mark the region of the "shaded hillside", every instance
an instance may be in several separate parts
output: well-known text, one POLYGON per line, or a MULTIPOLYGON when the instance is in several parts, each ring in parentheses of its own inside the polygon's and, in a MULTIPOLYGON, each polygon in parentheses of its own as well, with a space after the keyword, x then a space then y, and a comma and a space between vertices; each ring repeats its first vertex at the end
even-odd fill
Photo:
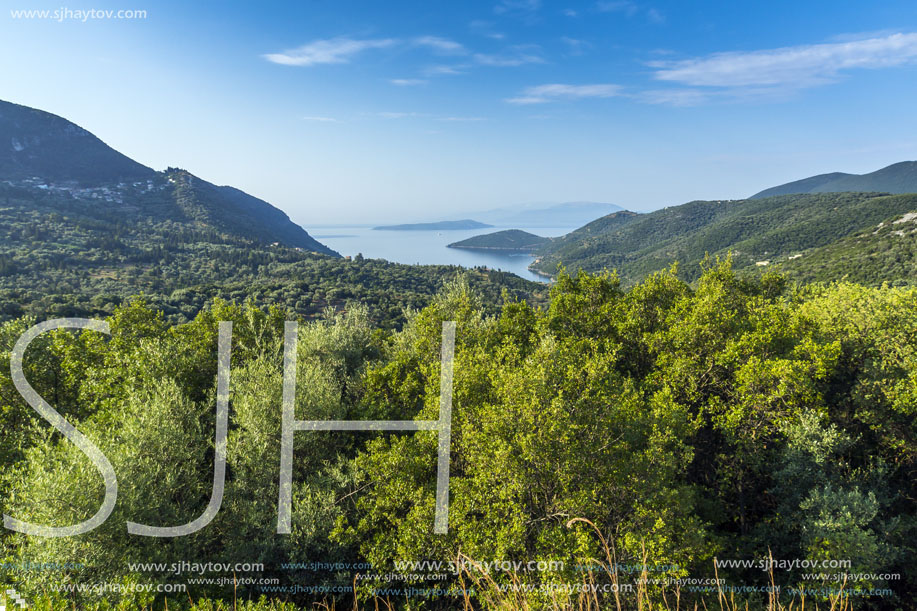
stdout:
POLYGON ((0 183, 14 190, 16 205, 28 207, 30 202, 42 201, 43 207, 60 205, 59 213, 64 214, 73 209, 98 212, 104 222, 137 226, 141 225, 180 224, 190 231, 211 231, 267 244, 277 242, 296 248, 336 256, 335 252, 315 240, 284 213, 266 202, 231 187, 219 187, 198 178, 185 171, 172 169, 161 173, 141 165, 109 147, 91 133, 63 118, 35 109, 0 101, 0 183))
POLYGON ((755 199, 780 195, 802 193, 853 192, 878 192, 898 194, 909 193, 917 193, 917 161, 906 161, 891 165, 871 173, 861 175, 841 173, 834 173, 815 176, 766 189, 752 196, 755 199))
POLYGON ((285 213, 264 201, 233 187, 213 185, 182 170, 174 170, 167 173, 168 179, 173 187, 172 196, 179 207, 186 215, 187 220, 265 244, 279 243, 284 245, 318 253, 339 256, 339 254, 314 239, 303 229, 291 221, 285 213))
POLYGON ((109 147, 88 131, 58 116, 39 110, 0 100, 0 180, 14 180, 37 177, 54 182, 72 181, 81 185, 96 186, 103 184, 152 179, 156 174, 153 170, 134 161, 109 147))

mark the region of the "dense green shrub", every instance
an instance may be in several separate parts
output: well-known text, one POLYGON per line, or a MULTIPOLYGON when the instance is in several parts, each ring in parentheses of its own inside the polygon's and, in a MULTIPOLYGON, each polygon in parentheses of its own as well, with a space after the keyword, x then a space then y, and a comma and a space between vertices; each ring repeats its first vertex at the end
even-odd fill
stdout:
MULTIPOLYGON (((300 325, 296 412, 299 419, 436 419, 439 411, 441 322, 457 321, 451 454, 450 525, 447 536, 433 535, 437 436, 428 432, 365 433, 296 432, 292 535, 276 535, 284 312, 217 301, 186 324, 173 325, 140 300, 119 307, 110 319, 112 334, 55 332, 42 337, 27 354, 27 373, 35 388, 107 452, 122 482, 118 506, 106 524, 81 538, 43 539, 7 533, 2 540, 8 562, 84 562, 83 568, 54 576, 70 583, 130 580, 177 581, 175 574, 128 571, 127 562, 264 562, 266 574, 287 585, 351 585, 356 570, 290 570, 286 562, 371 563, 376 573, 393 572, 396 561, 453 560, 461 553, 479 560, 564 561, 563 567, 514 575, 532 585, 578 582, 577 564, 605 554, 596 533, 569 520, 587 517, 611 545, 615 560, 670 565, 661 577, 713 576, 712 559, 850 559, 850 573, 900 574, 901 578, 861 580, 847 588, 890 588, 894 594, 856 600, 858 608, 906 608, 914 603, 915 491, 917 372, 917 290, 844 284, 795 288, 774 274, 751 280, 736 275, 727 263, 709 263, 696 286, 685 285, 673 270, 657 273, 625 291, 614 275, 560 275, 547 310, 510 299, 496 315, 464 280, 451 283, 423 310, 408 312, 402 331, 379 331, 363 307, 300 325), (221 512, 209 526, 191 536, 159 540, 127 535, 125 520, 158 525, 180 525, 200 515, 209 497, 213 466, 217 323, 234 322, 227 488, 221 512)), ((11 387, 7 368, 0 372, 4 514, 51 524, 68 524, 93 514, 103 494, 98 474, 86 458, 28 409, 11 387)), ((6 575, 33 597, 47 590, 46 575, 24 572, 6 575)), ((767 584, 767 574, 756 568, 718 570, 733 583, 767 584)), ((831 579, 817 580, 790 569, 774 575, 784 585, 830 586, 831 579)), ((0 334, 5 351, 32 320, 4 322, 0 334)), ((227 588, 195 586, 190 595, 228 597, 227 588)), ((247 585, 236 592, 240 599, 256 599, 267 591, 247 585)), ((328 595, 267 595, 304 604, 328 595)), ((369 576, 358 589, 363 597, 386 582, 369 576)), ((550 601, 534 591, 527 602, 536 609, 550 601)), ((449 609, 453 599, 411 604, 449 609)), ((494 574, 496 583, 509 583, 511 574, 494 574)), ((743 593, 754 607, 762 598, 743 593)))

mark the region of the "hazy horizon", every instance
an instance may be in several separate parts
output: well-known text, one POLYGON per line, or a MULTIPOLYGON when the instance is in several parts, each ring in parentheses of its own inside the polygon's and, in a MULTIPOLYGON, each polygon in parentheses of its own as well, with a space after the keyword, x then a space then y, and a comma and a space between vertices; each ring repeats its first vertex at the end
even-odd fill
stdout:
POLYGON ((917 5, 900 1, 881 6, 779 2, 746 7, 720 2, 701 8, 673 2, 604 1, 555 3, 521 0, 437 4, 435 11, 405 2, 380 6, 370 2, 234 4, 161 2, 130 6, 108 0, 66 9, 144 9, 143 19, 52 19, 13 13, 20 8, 58 10, 61 5, 39 2, 0 13, 2 99, 52 112, 79 124, 122 153, 157 170, 178 165, 211 182, 238 187, 277 206, 303 227, 347 223, 356 217, 365 224, 464 217, 495 208, 576 201, 606 202, 639 212, 700 199, 739 199, 774 185, 826 172, 868 173, 898 161, 917 158, 916 120, 912 108, 917 72, 917 5))

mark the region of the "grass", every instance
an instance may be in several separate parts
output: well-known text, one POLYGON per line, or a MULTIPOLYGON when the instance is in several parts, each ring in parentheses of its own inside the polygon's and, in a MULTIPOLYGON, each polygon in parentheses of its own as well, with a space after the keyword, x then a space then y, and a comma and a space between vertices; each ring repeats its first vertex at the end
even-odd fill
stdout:
MULTIPOLYGON (((765 601, 736 600, 734 591, 726 592, 722 586, 714 557, 714 570, 717 586, 716 596, 684 596, 680 586, 650 586, 645 550, 642 559, 643 570, 634 584, 623 584, 618 569, 615 549, 592 522, 583 518, 574 518, 567 523, 568 528, 578 524, 585 524, 593 529, 601 543, 604 559, 588 558, 589 567, 577 585, 543 590, 523 582, 516 572, 509 574, 509 583, 497 583, 483 564, 463 554, 458 555, 456 563, 461 569, 458 575, 458 592, 462 593, 452 604, 443 600, 432 605, 436 609, 460 609, 467 611, 720 611, 852 611, 854 607, 843 583, 837 594, 820 601, 807 600, 805 595, 795 595, 788 601, 782 601, 774 579, 773 568, 769 569, 770 590, 765 601)), ((234 592, 232 600, 201 599, 195 602, 189 596, 187 601, 166 598, 160 602, 143 604, 137 601, 78 603, 63 600, 58 597, 46 597, 35 600, 29 608, 39 611, 83 610, 88 611, 273 611, 299 611, 307 609, 326 611, 391 611, 417 608, 417 601, 375 597, 360 601, 356 595, 351 599, 325 599, 305 608, 289 602, 266 599, 238 601, 234 592)), ((358 591, 355 577, 354 592, 358 591)))
POLYGON ((576 523, 585 523, 594 529, 602 544, 606 559, 588 559, 602 570, 597 573, 590 569, 582 578, 582 587, 574 598, 568 590, 561 590, 559 594, 552 592, 548 601, 533 601, 516 574, 512 575, 509 587, 501 586, 479 564, 468 558, 459 565, 466 568, 460 577, 464 598, 464 610, 483 609, 490 611, 599 611, 611 609, 618 611, 755 611, 762 608, 769 611, 853 611, 850 597, 841 586, 838 594, 821 603, 807 601, 805 595, 797 596, 785 603, 781 601, 774 579, 773 569, 768 569, 771 588, 765 608, 746 601, 736 601, 734 592, 725 593, 720 582, 715 558, 714 571, 718 583, 715 601, 699 600, 688 602, 683 600, 680 585, 671 590, 663 586, 652 592, 648 586, 647 558, 644 551, 643 569, 633 589, 622 588, 614 549, 594 524, 585 518, 574 518, 567 523, 568 528, 576 523), (611 586, 610 596, 599 594, 603 582, 611 586), (466 583, 473 584, 478 604, 473 604, 471 591, 466 587, 466 583))

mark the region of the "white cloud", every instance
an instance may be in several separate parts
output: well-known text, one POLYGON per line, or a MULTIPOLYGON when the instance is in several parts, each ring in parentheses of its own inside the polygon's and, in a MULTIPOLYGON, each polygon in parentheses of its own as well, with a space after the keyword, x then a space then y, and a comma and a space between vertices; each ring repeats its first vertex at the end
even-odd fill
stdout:
POLYGON ((595 8, 600 12, 620 12, 625 14, 628 16, 632 16, 638 9, 637 5, 632 0, 604 0, 596 3, 595 8))
POLYGON ((576 10, 570 9, 566 9, 562 11, 562 15, 569 17, 575 17, 579 14, 576 10))
POLYGON ((390 79, 390 83, 394 85, 401 86, 415 86, 422 85, 427 83, 427 81, 423 79, 390 79))
POLYGON ((440 36, 424 35, 406 41, 392 38, 374 39, 356 39, 344 37, 316 40, 297 48, 277 53, 266 54, 262 56, 267 60, 278 64, 292 66, 312 66, 322 64, 337 64, 348 63, 356 55, 367 50, 387 48, 397 45, 409 45, 426 48, 440 55, 468 55, 468 50, 460 43, 440 36))
POLYGON ((363 116, 388 120, 392 120, 411 119, 425 121, 434 121, 448 123, 471 122, 479 122, 488 120, 482 117, 470 116, 450 116, 446 115, 442 116, 434 114, 417 112, 372 112, 370 113, 363 113, 363 116))
POLYGON ((513 67, 527 64, 538 63, 544 63, 544 60, 539 56, 528 53, 518 53, 509 55, 476 53, 473 57, 476 62, 484 66, 501 67, 513 67))
POLYGON ((438 65, 434 66, 431 66, 424 69, 423 73, 428 76, 453 75, 458 75, 465 74, 467 66, 461 65, 438 65))
POLYGON ((680 107, 698 106, 704 104, 718 101, 748 103, 761 103, 784 102, 790 99, 796 93, 797 89, 769 86, 752 86, 732 88, 686 88, 650 89, 629 96, 638 101, 654 104, 659 104, 680 107))
POLYGON ((422 36, 414 39, 413 43, 418 46, 428 47, 438 53, 453 55, 460 55, 468 53, 463 45, 457 42, 445 38, 434 36, 422 36))
POLYGON ((291 66, 309 66, 321 64, 334 64, 347 63, 355 55, 365 50, 390 47, 398 42, 394 39, 365 39, 361 40, 344 37, 339 37, 331 39, 317 40, 297 48, 278 53, 262 55, 266 59, 274 63, 291 66))
POLYGON ((470 117, 450 116, 438 118, 437 120, 445 122, 479 122, 487 120, 480 117, 470 117))
POLYGON ((525 89, 521 96, 507 99, 506 102, 513 104, 524 105, 547 103, 561 99, 607 98, 623 95, 620 86, 612 84, 571 85, 566 84, 548 84, 525 89))
POLYGON ((494 26, 493 22, 481 20, 475 20, 469 23, 469 28, 476 33, 495 40, 501 40, 505 38, 505 34, 493 30, 494 26))
POLYGON ((413 112, 379 112, 374 114, 378 117, 386 119, 399 119, 413 117, 418 117, 423 115, 413 112))
POLYGON ((700 90, 691 88, 693 89, 677 89, 651 90, 645 91, 635 97, 640 100, 647 103, 682 107, 697 106, 710 100, 711 96, 709 91, 700 90))
POLYGON ((586 41, 565 36, 564 36, 559 39, 569 47, 569 53, 572 55, 581 55, 584 51, 586 49, 592 46, 591 44, 586 41))
POLYGON ((844 33, 828 37, 825 42, 853 42, 875 38, 883 38, 895 34, 900 33, 901 29, 889 28, 870 31, 862 31, 855 33, 844 33))
POLYGON ((651 62, 650 66, 656 68, 654 79, 696 87, 712 87, 730 89, 749 87, 766 87, 792 90, 835 82, 843 71, 854 69, 873 69, 896 66, 917 61, 917 33, 897 33, 888 36, 852 41, 798 46, 746 52, 726 52, 688 60, 651 62))
POLYGON ((640 13, 645 13, 646 18, 650 23, 657 24, 661 24, 665 22, 665 16, 662 12, 655 8, 648 8, 642 7, 636 2, 632 0, 599 0, 595 5, 595 10, 599 12, 610 13, 620 13, 630 18, 640 13))
POLYGON ((339 120, 334 118, 321 116, 305 116, 301 118, 306 121, 319 122, 339 122, 339 120))
POLYGON ((541 0, 503 0, 494 7, 494 12, 497 14, 516 13, 523 13, 537 11, 541 5, 541 0))

